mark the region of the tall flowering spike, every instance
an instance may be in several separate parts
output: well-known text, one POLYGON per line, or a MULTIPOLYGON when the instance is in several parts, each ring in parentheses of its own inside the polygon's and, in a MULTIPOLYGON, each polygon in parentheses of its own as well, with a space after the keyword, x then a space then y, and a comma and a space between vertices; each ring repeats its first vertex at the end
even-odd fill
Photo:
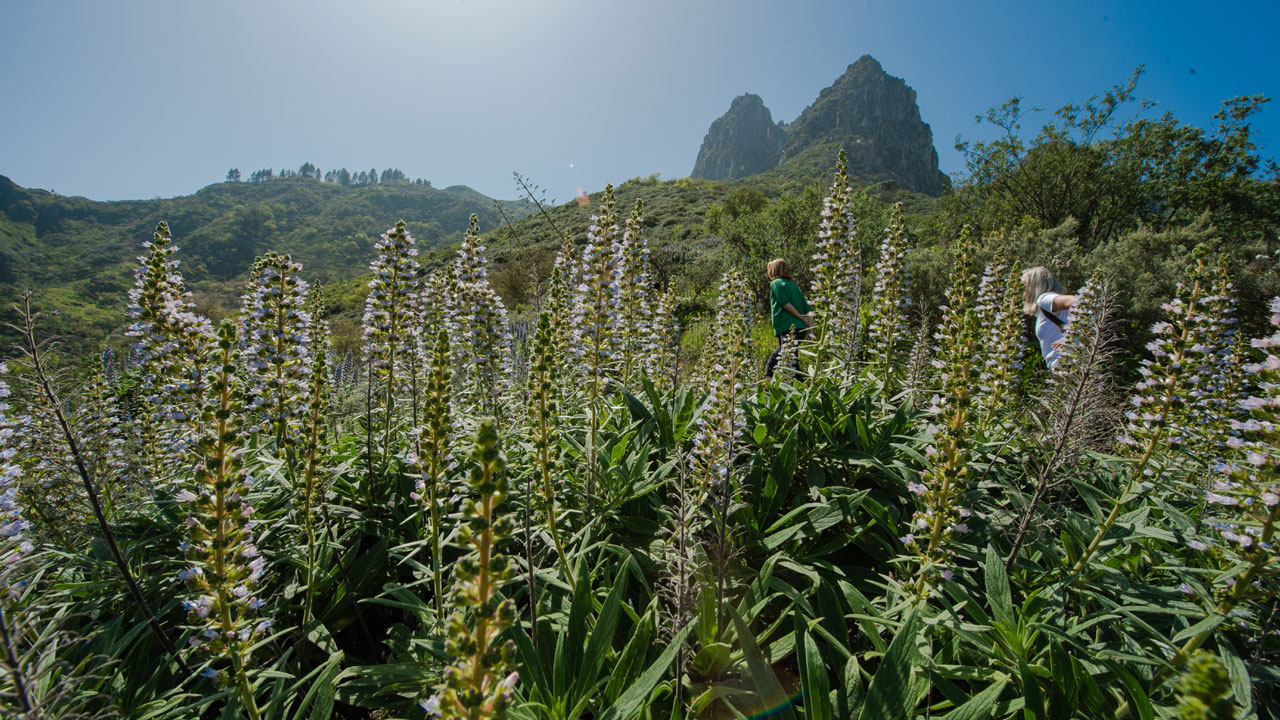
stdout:
POLYGON ((903 363, 908 332, 907 315, 910 303, 908 288, 909 275, 904 264, 908 248, 908 233, 903 219, 901 203, 896 203, 892 209, 890 223, 880 247, 879 258, 875 267, 875 282, 868 315, 868 334, 872 361, 886 378, 897 375, 897 366, 903 363))
POLYGON ((474 496, 464 500, 459 535, 461 544, 470 548, 471 553, 459 559, 455 566, 455 584, 451 598, 457 610, 448 621, 446 651, 456 662, 445 670, 443 691, 434 704, 444 719, 474 720, 504 718, 509 706, 517 677, 513 670, 514 642, 499 643, 498 638, 517 619, 514 600, 499 598, 497 591, 513 572, 506 556, 496 552, 497 545, 511 534, 514 524, 497 509, 507 495, 506 463, 494 424, 486 420, 479 427, 475 440, 468 483, 474 496))
POLYGON ((98 482, 97 493, 107 519, 114 520, 131 505, 139 501, 142 480, 135 471, 135 464, 126 454, 123 415, 101 366, 96 366, 83 393, 84 405, 80 408, 78 425, 80 448, 92 477, 98 482))
POLYGON ((840 150, 835 179, 828 195, 825 199, 816 251, 813 260, 813 302, 816 328, 825 345, 838 357, 847 360, 852 358, 857 345, 861 275, 861 259, 850 205, 851 197, 845 152, 840 150))
POLYGON ((1186 458, 1199 460, 1213 467, 1221 461, 1233 440, 1232 423, 1244 419, 1239 401, 1244 400, 1245 374, 1244 369, 1248 363, 1248 341, 1238 331, 1236 313, 1236 295, 1229 269, 1228 257, 1224 255, 1219 258, 1212 287, 1201 301, 1202 309, 1193 319, 1198 328, 1199 342, 1188 349, 1189 357, 1186 385, 1190 395, 1185 410, 1184 427, 1188 430, 1186 458))
POLYGON ((399 221, 393 228, 384 233, 374 247, 380 253, 370 265, 375 278, 369 282, 370 293, 366 299, 363 321, 366 358, 376 375, 383 416, 380 421, 389 429, 396 396, 403 391, 406 381, 402 368, 407 364, 405 355, 412 350, 409 340, 417 321, 412 297, 418 288, 420 266, 416 259, 418 252, 404 221, 399 221))
POLYGON ((1154 324, 1151 329, 1154 338, 1147 346, 1153 357, 1143 360, 1139 370, 1142 378, 1134 387, 1123 435, 1118 439, 1122 450, 1137 460, 1124 488, 1114 500, 1109 514, 1100 524, 1094 536, 1071 569, 1078 573, 1084 569, 1118 518, 1123 507, 1131 499, 1133 490, 1151 488, 1161 472, 1159 451, 1166 446, 1181 447, 1191 430, 1180 420, 1186 416, 1187 399, 1191 397, 1187 383, 1188 368, 1195 355, 1191 350, 1205 341, 1206 324, 1202 321, 1207 275, 1204 260, 1206 249, 1201 245, 1192 251, 1197 264, 1190 270, 1190 285, 1179 283, 1177 298, 1163 306, 1168 319, 1154 324))
POLYGON ((530 409, 528 414, 536 467, 536 483, 545 505, 544 509, 547 525, 564 572, 572 584, 572 576, 559 530, 557 512, 556 474, 560 466, 559 437, 559 416, 563 412, 552 320, 550 313, 544 310, 539 316, 533 343, 529 382, 530 409))
MULTIPOLYGON (((19 484, 23 471, 21 466, 16 460, 16 429, 18 425, 9 415, 8 399, 10 392, 6 383, 0 378, 0 597, 4 594, 9 581, 10 571, 21 557, 33 549, 32 543, 26 534, 30 524, 23 517, 23 508, 19 495, 19 484)), ((7 366, 0 362, 0 377, 8 372, 7 366)))
POLYGON ((242 339, 245 344, 244 359, 251 381, 248 391, 248 410, 263 417, 266 423, 265 431, 274 438, 280 451, 300 443, 301 419, 310 371, 310 336, 312 332, 312 316, 306 306, 307 284, 297 276, 302 266, 285 255, 269 252, 256 260, 251 270, 249 291, 242 297, 242 339))
POLYGON ((483 246, 479 241, 478 218, 473 213, 455 265, 458 288, 457 299, 462 315, 459 343, 465 371, 463 381, 470 394, 478 400, 483 413, 497 417, 501 416, 503 408, 501 397, 508 384, 508 379, 511 368, 511 357, 507 336, 507 315, 500 298, 489 284, 483 246))
POLYGON ((175 322, 190 324, 192 306, 176 261, 172 256, 176 250, 167 223, 158 223, 151 242, 144 243, 147 253, 139 257, 140 265, 135 274, 135 285, 129 292, 130 302, 126 313, 132 322, 126 334, 135 339, 132 350, 141 371, 139 388, 145 408, 137 417, 139 432, 142 436, 143 465, 154 479, 162 476, 166 458, 170 455, 177 440, 172 422, 186 413, 182 410, 187 395, 172 381, 181 373, 183 356, 178 346, 182 329, 175 326, 175 322))
POLYGON ((910 484, 909 489, 919 496, 920 509, 913 515, 911 532, 901 539, 908 548, 917 553, 924 564, 916 588, 921 592, 934 577, 951 572, 946 567, 952 554, 949 545, 954 535, 968 533, 967 519, 971 513, 964 505, 964 495, 972 478, 969 465, 973 398, 978 373, 975 358, 981 333, 978 327, 973 282, 973 244, 970 228, 965 226, 957 243, 955 264, 941 326, 934 338, 938 341, 933 362, 940 385, 932 403, 934 441, 926 451, 927 467, 921 473, 920 482, 910 484))
POLYGON ((616 333, 620 371, 624 384, 630 384, 639 374, 646 351, 646 334, 652 313, 651 302, 652 290, 648 273, 649 251, 642 232, 643 202, 637 199, 634 209, 616 246, 616 333))
POLYGON ((677 300, 674 288, 670 286, 659 295, 649 322, 644 366, 651 380, 660 388, 670 388, 676 381, 676 377, 680 338, 680 326, 676 314, 677 300))
POLYGON ((612 185, 607 185, 599 214, 592 217, 587 236, 587 242, 578 271, 578 284, 574 297, 573 328, 573 346, 586 381, 588 397, 593 399, 601 396, 606 378, 612 374, 615 363, 614 327, 617 287, 617 259, 612 245, 617 234, 612 185))
MULTIPOLYGON (((1127 415, 1128 421, 1121 443, 1148 461, 1160 441, 1173 446, 1183 445, 1190 431, 1184 422, 1191 393, 1188 384, 1189 371, 1208 337, 1210 324, 1205 321, 1205 296, 1209 288, 1203 246, 1198 246, 1194 252, 1196 264, 1189 272, 1190 285, 1179 283, 1178 296, 1163 306, 1169 320, 1155 323, 1150 329, 1154 338, 1147 346, 1153 357, 1143 360, 1139 371, 1142 378, 1134 387, 1135 392, 1130 401, 1133 408, 1127 415)), ((1151 468, 1143 468, 1149 477, 1155 474, 1151 468)))
POLYGON ((711 366, 707 381, 708 395, 703 405, 702 412, 695 422, 696 428, 690 461, 697 505, 715 489, 730 482, 733 449, 744 421, 738 409, 738 400, 743 389, 739 380, 742 367, 742 354, 739 350, 745 339, 739 335, 736 345, 724 356, 724 364, 717 363, 711 366))
POLYGON ((192 595, 183 603, 193 623, 204 630, 191 638, 191 645, 227 660, 229 667, 210 669, 209 675, 236 688, 252 718, 259 717, 249 677, 250 648, 259 634, 271 627, 271 621, 258 618, 262 602, 255 593, 264 573, 264 560, 254 544, 253 508, 247 499, 252 479, 245 473, 241 458, 243 437, 241 419, 244 409, 244 388, 236 374, 238 339, 235 325, 227 319, 218 329, 216 350, 211 354, 213 367, 199 411, 198 434, 191 452, 196 461, 193 476, 176 498, 185 512, 188 538, 181 546, 190 565, 178 575, 187 582, 192 595))
POLYGON ((741 369, 749 356, 748 344, 754 319, 749 282, 739 270, 731 270, 723 275, 720 284, 717 312, 712 329, 708 351, 704 354, 700 379, 704 385, 722 377, 723 369, 729 367, 730 363, 736 363, 741 369))
POLYGON ((437 617, 442 615, 442 588, 441 536, 442 498, 447 492, 447 473, 453 466, 450 456, 450 440, 452 429, 450 389, 451 371, 449 336, 447 330, 441 329, 436 335, 426 380, 426 393, 422 425, 414 429, 415 447, 412 463, 419 473, 415 497, 424 504, 428 514, 432 553, 434 589, 437 617))
POLYGON ((328 325, 322 318, 321 294, 318 286, 311 290, 308 311, 312 324, 309 341, 308 356, 310 364, 304 396, 305 406, 303 413, 301 431, 301 448, 303 481, 301 491, 296 499, 297 509, 307 540, 307 581, 304 620, 310 620, 313 595, 316 541, 315 509, 324 501, 326 492, 321 464, 327 443, 328 412, 331 389, 329 366, 330 341, 328 325))
MULTIPOLYGON (((558 368, 568 368, 572 366, 573 349, 574 345, 573 335, 575 307, 574 303, 578 285, 577 274, 577 252, 570 237, 566 234, 561 248, 554 262, 548 288, 547 308, 551 315, 551 329, 558 368)), ((559 381, 567 387, 575 380, 570 373, 562 373, 559 381)))
POLYGON ((1020 277, 1011 271, 1002 258, 997 258, 992 264, 988 265, 980 282, 976 303, 977 321, 982 333, 978 348, 980 354, 977 399, 981 409, 980 427, 987 427, 1006 409, 1012 405, 1014 386, 1020 366, 1023 327, 1018 296, 1020 277))
MULTIPOLYGON (((1233 435, 1226 443, 1234 461, 1218 467, 1219 479, 1210 487, 1206 497, 1215 514, 1208 522, 1219 537, 1218 542, 1224 551, 1234 556, 1248 568, 1234 586, 1246 586, 1260 570, 1276 563, 1275 530, 1280 517, 1280 297, 1271 300, 1271 321, 1274 331, 1270 336, 1254 339, 1251 346, 1262 351, 1262 359, 1243 368, 1250 377, 1250 393, 1239 405, 1247 414, 1247 419, 1231 421, 1233 435)), ((1232 596, 1239 600, 1253 588, 1233 586, 1232 596)))

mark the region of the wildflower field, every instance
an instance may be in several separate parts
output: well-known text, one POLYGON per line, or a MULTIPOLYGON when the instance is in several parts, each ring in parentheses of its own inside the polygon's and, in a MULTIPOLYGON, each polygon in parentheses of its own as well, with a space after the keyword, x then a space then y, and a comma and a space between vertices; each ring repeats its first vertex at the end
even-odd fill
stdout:
POLYGON ((908 302, 910 232, 896 211, 874 258, 858 254, 843 164, 825 201, 811 288, 817 334, 783 353, 798 354, 803 371, 762 383, 757 308, 744 275, 726 273, 706 338, 682 343, 678 296, 651 281, 640 207, 617 209, 608 190, 581 247, 567 237, 536 311, 509 315, 489 283, 475 220, 455 263, 427 274, 403 223, 383 234, 373 266, 360 356, 333 354, 318 291, 289 257, 268 252, 255 262, 239 316, 216 324, 194 312, 167 225, 148 244, 129 300, 134 343, 127 353, 106 352, 87 378, 66 373, 28 308, 0 386, 0 715, 18 718, 485 718, 609 720, 680 718, 1280 718, 1277 565, 1280 298, 1267 328, 1239 328, 1230 266, 1200 249, 1138 366, 1121 354, 1114 278, 1094 276, 1074 307, 1057 373, 1050 375, 1024 339, 1019 257, 976 263, 982 239, 959 234, 949 291, 926 321, 908 302))

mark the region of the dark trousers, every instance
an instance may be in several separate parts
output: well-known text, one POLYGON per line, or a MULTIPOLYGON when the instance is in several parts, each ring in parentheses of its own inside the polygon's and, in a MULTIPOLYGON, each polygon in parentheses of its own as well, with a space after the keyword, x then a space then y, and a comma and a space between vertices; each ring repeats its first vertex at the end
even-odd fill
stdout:
MULTIPOLYGON (((767 362, 765 376, 772 377, 780 356, 782 349, 784 340, 790 339, 793 344, 805 339, 807 335, 807 328, 797 328, 776 336, 778 340, 778 347, 769 357, 767 362)), ((794 372, 797 379, 800 375, 800 369, 798 351, 792 357, 794 372)))

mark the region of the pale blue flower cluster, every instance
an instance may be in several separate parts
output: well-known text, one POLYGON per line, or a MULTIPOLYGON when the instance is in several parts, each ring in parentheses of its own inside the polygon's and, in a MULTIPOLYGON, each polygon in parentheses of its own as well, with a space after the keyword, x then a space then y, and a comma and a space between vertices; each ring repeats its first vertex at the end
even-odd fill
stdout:
POLYGON ((265 419, 269 433, 283 445, 293 445, 298 442, 309 376, 312 320, 306 305, 308 284, 298 277, 302 266, 285 255, 268 253, 256 261, 251 271, 249 290, 242 298, 241 337, 245 345, 244 362, 252 382, 248 389, 247 409, 252 417, 265 419))
POLYGON ((911 300, 908 292, 909 274, 905 265, 908 248, 908 235, 902 213, 901 203, 896 203, 892 210, 890 224, 881 243, 878 260, 875 269, 875 286, 871 297, 868 323, 869 351, 875 354, 874 360, 884 374, 890 372, 898 360, 899 350, 908 333, 907 314, 911 300))
MULTIPOLYGON (((9 417, 9 406, 7 400, 10 394, 7 384, 0 378, 0 591, 8 585, 8 570, 25 554, 34 548, 25 533, 29 528, 29 522, 24 519, 19 494, 19 483, 22 476, 22 467, 16 460, 15 439, 15 422, 9 417)), ((6 365, 0 362, 0 376, 8 372, 6 365)))
POLYGON ((366 299, 363 318, 363 329, 366 358, 381 381, 389 386, 387 391, 394 394, 404 389, 405 379, 396 364, 409 360, 405 356, 413 347, 406 341, 418 325, 413 298, 418 290, 420 266, 417 260, 418 251, 413 238, 407 230, 404 222, 400 221, 385 233, 373 247, 379 253, 370 266, 374 277, 369 283, 370 292, 366 299))
POLYGON ((839 358, 850 359, 856 354, 859 331, 859 310, 862 264, 850 202, 851 190, 849 183, 845 153, 841 149, 834 182, 824 203, 812 269, 814 277, 812 295, 815 323, 819 334, 839 358))
MULTIPOLYGON (((455 264, 456 293, 459 324, 455 346, 462 363, 459 382, 469 393, 477 399, 487 415, 500 415, 502 394, 510 384, 512 358, 507 340, 507 314, 501 299, 489 284, 483 246, 479 241, 478 218, 473 213, 455 264)), ((424 299, 424 304, 445 302, 443 297, 424 299)))

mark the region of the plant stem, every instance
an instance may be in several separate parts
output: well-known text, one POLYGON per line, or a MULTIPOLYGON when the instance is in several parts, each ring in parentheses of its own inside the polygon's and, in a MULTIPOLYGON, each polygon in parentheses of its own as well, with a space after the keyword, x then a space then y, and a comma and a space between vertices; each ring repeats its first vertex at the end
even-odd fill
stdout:
POLYGON ((24 714, 30 714, 33 710, 33 706, 29 698, 16 654, 13 648, 13 641, 6 623, 3 602, 0 602, 0 641, 3 641, 3 646, 6 662, 9 666, 16 694, 24 714))

